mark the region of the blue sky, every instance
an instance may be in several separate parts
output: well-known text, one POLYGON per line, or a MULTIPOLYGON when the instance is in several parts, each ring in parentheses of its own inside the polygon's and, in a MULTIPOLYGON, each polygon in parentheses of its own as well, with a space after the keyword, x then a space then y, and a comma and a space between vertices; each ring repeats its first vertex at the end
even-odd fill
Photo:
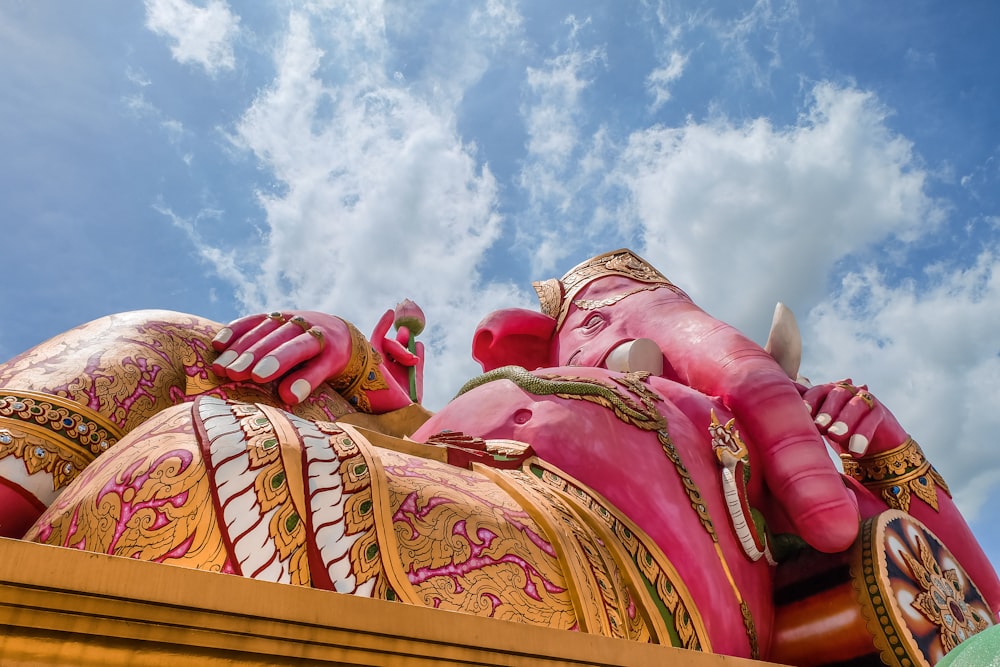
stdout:
POLYGON ((525 1, 232 3, 221 0, 70 3, 28 0, 0 3, 0 216, 6 321, 0 329, 0 357, 9 357, 62 330, 110 312, 151 307, 186 311, 225 321, 249 312, 287 307, 335 311, 369 331, 380 313, 406 296, 420 302, 429 316, 428 402, 437 408, 476 370, 468 351, 475 322, 497 306, 534 306, 529 280, 557 276, 585 257, 625 245, 643 254, 710 311, 763 342, 776 300, 794 309, 804 333, 804 373, 816 381, 850 377, 870 385, 932 456, 996 562, 1000 564, 1000 532, 988 508, 1000 500, 1000 462, 991 450, 1000 427, 1000 239, 998 85, 1000 6, 994 2, 673 2, 525 1))

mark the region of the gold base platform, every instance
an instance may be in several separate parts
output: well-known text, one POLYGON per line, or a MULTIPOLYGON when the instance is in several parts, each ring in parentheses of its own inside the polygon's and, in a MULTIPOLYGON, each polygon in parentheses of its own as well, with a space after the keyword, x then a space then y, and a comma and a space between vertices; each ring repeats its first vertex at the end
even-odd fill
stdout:
POLYGON ((141 666, 323 665, 328 666, 445 666, 502 665, 511 667, 620 665, 624 666, 763 667, 766 663, 531 626, 418 607, 95 554, 0 538, 0 666, 17 667, 30 665, 141 666))

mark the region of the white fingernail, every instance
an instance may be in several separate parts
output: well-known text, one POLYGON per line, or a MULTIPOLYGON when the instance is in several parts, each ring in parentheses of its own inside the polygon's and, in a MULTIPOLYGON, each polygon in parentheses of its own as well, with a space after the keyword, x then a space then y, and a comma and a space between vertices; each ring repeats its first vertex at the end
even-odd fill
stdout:
POLYGON ((828 433, 839 436, 847 433, 848 429, 847 425, 841 421, 837 421, 832 424, 828 429, 828 433))
POLYGON ((228 370, 237 372, 241 372, 245 370, 253 363, 254 359, 253 355, 247 352, 243 352, 231 365, 228 366, 228 370))
POLYGON ((228 350, 219 355, 220 356, 216 359, 215 363, 223 367, 225 367, 234 360, 238 356, 237 353, 231 350, 228 350))
POLYGON ((865 436, 858 434, 854 434, 849 441, 849 451, 854 454, 863 455, 866 451, 870 442, 865 436))
POLYGON ((307 380, 299 379, 292 383, 290 390, 300 403, 304 401, 311 393, 312 389, 307 380))
POLYGON ((234 332, 229 327, 224 327, 217 333, 213 340, 213 342, 224 344, 228 343, 232 336, 234 332))
POLYGON ((832 418, 829 414, 825 413, 821 413, 815 418, 814 422, 818 425, 823 427, 831 422, 832 418))
POLYGON ((269 355, 260 361, 254 368, 252 374, 260 378, 267 378, 274 374, 279 368, 280 364, 277 358, 269 355))

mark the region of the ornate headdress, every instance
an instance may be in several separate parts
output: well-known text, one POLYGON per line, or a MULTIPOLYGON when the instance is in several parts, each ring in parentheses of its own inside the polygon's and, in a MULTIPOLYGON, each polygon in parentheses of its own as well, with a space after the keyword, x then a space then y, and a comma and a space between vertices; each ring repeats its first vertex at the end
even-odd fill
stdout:
MULTIPOLYGON (((565 274, 561 280, 552 279, 534 282, 533 285, 539 297, 542 313, 557 319, 557 330, 562 326, 575 295, 590 283, 599 278, 616 275, 651 285, 648 289, 665 287, 682 295, 687 296, 650 264, 630 250, 620 249, 591 258, 578 265, 565 274)), ((635 292, 633 291, 604 300, 603 305, 610 305, 635 292)))

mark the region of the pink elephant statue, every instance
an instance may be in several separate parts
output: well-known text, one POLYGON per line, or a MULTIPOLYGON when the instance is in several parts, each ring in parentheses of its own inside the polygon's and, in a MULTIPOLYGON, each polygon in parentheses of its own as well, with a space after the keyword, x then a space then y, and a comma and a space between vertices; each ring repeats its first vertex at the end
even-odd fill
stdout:
MULTIPOLYGON (((838 568, 849 553, 863 565, 877 561, 884 545, 910 540, 915 554, 894 570, 869 574, 881 595, 923 601, 922 612, 896 611, 912 625, 905 650, 932 663, 960 641, 994 622, 1000 605, 1000 581, 949 497, 947 487, 893 417, 865 388, 845 382, 808 388, 795 382, 795 341, 777 335, 765 349, 695 306, 688 296, 637 255, 622 249, 590 259, 558 279, 536 284, 543 312, 509 309, 488 315, 476 330, 472 353, 486 371, 435 416, 413 403, 422 388, 423 350, 409 333, 422 327, 422 318, 407 319, 394 337, 386 336, 397 314, 386 312, 369 340, 343 319, 310 311, 248 316, 223 328, 192 319, 187 329, 166 315, 153 327, 137 318, 110 328, 120 345, 117 362, 140 370, 122 375, 95 364, 85 342, 56 339, 0 368, 0 430, 17 440, 0 454, 0 473, 30 506, 27 539, 568 629, 801 664, 846 663, 896 651, 897 625, 871 628, 882 603, 842 596, 851 630, 803 598, 803 573, 838 568), (43 403, 47 411, 87 429, 89 449, 58 482, 58 493, 37 492, 59 472, 52 456, 34 461, 27 441, 56 452, 38 428, 17 431, 43 403), (55 350, 64 356, 59 378, 38 378, 38 360, 55 350), (843 450, 845 478, 828 455, 827 441, 843 450), (943 603, 926 602, 940 582, 952 587, 943 603), (115 396, 104 395, 99 378, 114 375, 115 396)), ((71 429, 49 419, 45 425, 65 450, 71 429)))

